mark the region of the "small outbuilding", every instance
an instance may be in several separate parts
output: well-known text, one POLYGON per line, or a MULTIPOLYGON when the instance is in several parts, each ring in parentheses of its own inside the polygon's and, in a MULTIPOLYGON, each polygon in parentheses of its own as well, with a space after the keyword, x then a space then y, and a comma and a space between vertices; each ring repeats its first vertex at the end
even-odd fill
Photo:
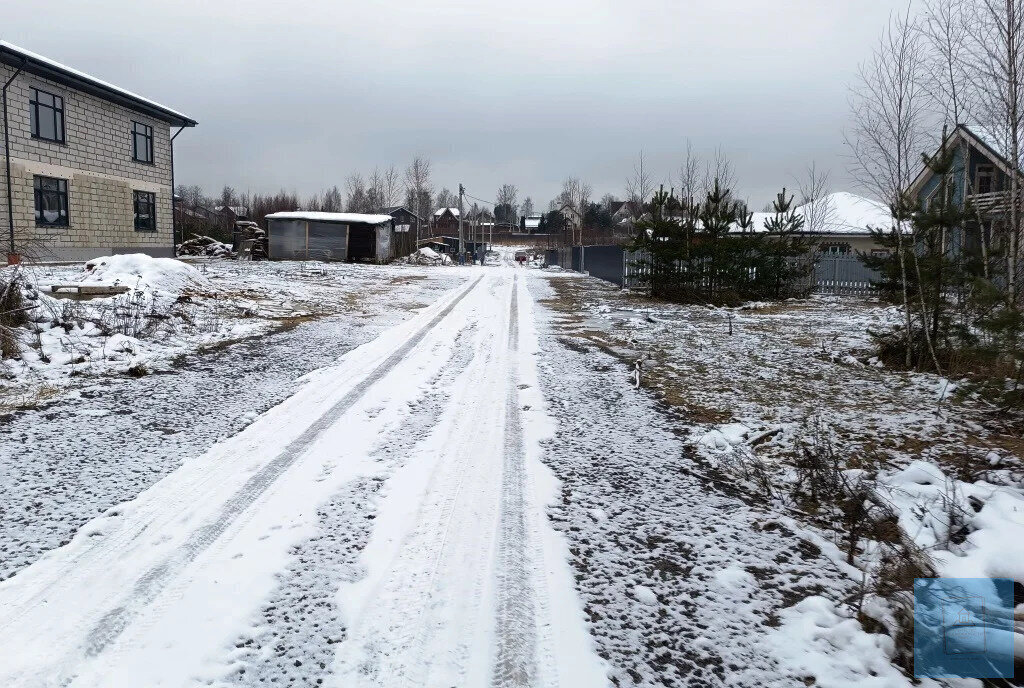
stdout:
POLYGON ((273 260, 314 260, 386 263, 396 257, 395 223, 390 215, 380 214, 341 213, 304 211, 276 212, 266 216, 268 257, 273 260))

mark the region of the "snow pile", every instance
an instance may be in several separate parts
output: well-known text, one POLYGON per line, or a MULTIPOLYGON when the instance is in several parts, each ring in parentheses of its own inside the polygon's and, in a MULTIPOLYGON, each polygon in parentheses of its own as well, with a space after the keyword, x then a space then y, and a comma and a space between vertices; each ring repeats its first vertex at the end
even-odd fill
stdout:
POLYGON ((993 482, 1003 482, 1008 476, 999 476, 998 455, 994 456, 997 466, 984 480, 968 483, 947 475, 937 466, 925 461, 915 461, 901 471, 880 474, 879 481, 889 501, 897 513, 902 530, 910 536, 918 546, 929 552, 942 577, 983 578, 1008 578, 1024 585, 1024 491, 993 482))
POLYGON ((867 633, 862 629, 861 624, 846 611, 821 596, 811 596, 780 612, 781 626, 770 637, 770 644, 782 667, 803 679, 805 684, 831 688, 843 688, 856 685, 871 688, 896 688, 910 685, 909 680, 890 662, 894 652, 893 639, 886 635, 867 633))
POLYGON ((185 241, 177 246, 176 253, 180 256, 204 256, 220 258, 230 258, 235 255, 230 246, 207 236, 196 236, 191 239, 185 241))
POLYGON ((125 373, 144 376, 157 361, 167 362, 196 344, 207 344, 247 334, 255 325, 252 319, 230 323, 227 316, 237 314, 242 310, 211 296, 218 291, 199 270, 175 259, 155 258, 140 253, 96 258, 84 264, 78 272, 71 270, 40 283, 38 272, 23 272, 18 282, 26 308, 24 324, 16 330, 17 354, 0 362, 0 379, 53 383, 84 374, 125 373), (59 285, 126 287, 123 293, 95 296, 61 293, 59 298, 46 292, 59 285))
POLYGON ((412 264, 423 265, 448 265, 452 264, 452 260, 448 255, 439 253, 428 247, 423 247, 418 250, 409 257, 408 262, 412 264))
POLYGON ((167 258, 156 258, 143 254, 125 254, 121 255, 99 257, 86 263, 82 271, 75 279, 75 283, 101 285, 124 286, 149 292, 177 295, 189 289, 206 291, 212 288, 207 279, 195 268, 175 259, 167 258))
POLYGON ((742 423, 729 423, 713 428, 701 436, 697 441, 697 445, 711 449, 725 452, 735 446, 745 443, 751 430, 748 426, 742 423))

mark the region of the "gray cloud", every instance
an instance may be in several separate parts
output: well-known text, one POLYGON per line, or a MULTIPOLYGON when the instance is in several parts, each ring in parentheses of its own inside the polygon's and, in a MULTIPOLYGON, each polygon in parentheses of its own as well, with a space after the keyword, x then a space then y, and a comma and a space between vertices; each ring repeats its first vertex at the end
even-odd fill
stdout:
POLYGON ((214 2, 145 3, 109 0, 94 3, 58 2, 47 4, 46 18, 29 2, 4 7, 3 38, 171 106, 199 119, 199 128, 182 133, 176 145, 177 179, 215 191, 224 183, 257 192, 288 188, 304 195, 343 181, 347 174, 393 163, 401 167, 416 153, 433 159, 435 186, 454 188, 461 180, 474 195, 490 199, 500 183, 509 182, 545 204, 568 174, 583 177, 600 193, 620 193, 640 148, 659 178, 668 183, 689 138, 699 153, 710 154, 720 145, 735 164, 742 194, 759 207, 813 159, 833 171, 835 186, 849 188, 841 132, 847 121, 846 86, 900 0, 700 0, 448 2, 214 2))

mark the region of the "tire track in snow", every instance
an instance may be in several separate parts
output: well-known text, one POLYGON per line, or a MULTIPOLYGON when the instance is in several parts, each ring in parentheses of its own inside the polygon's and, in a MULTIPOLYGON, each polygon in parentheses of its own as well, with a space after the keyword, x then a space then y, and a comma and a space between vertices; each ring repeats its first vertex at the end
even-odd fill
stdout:
POLYGON ((492 468, 479 449, 488 442, 486 427, 479 419, 494 414, 488 388, 478 383, 495 368, 500 340, 494 332, 481 332, 467 367, 456 384, 450 403, 474 409, 475 414, 458 413, 443 432, 444 442, 431 444, 440 454, 431 470, 412 529, 405 534, 392 562, 365 602, 363 613, 353 621, 348 639, 340 652, 337 666, 342 679, 339 686, 410 686, 441 685, 431 672, 453 668, 461 672, 472 658, 468 646, 475 640, 473 611, 481 606, 487 570, 483 553, 490 551, 493 529, 484 524, 497 522, 497 495, 488 481, 492 468), (450 580, 460 578, 463 584, 452 586, 450 580))
POLYGON ((507 345, 510 371, 506 401, 502 487, 498 563, 497 649, 491 684, 496 688, 534 686, 537 680, 536 643, 536 611, 527 550, 528 536, 526 525, 524 489, 525 477, 523 427, 519 405, 517 360, 518 348, 518 275, 513 280, 512 294, 509 311, 509 328, 507 345))
POLYGON ((96 656, 120 635, 141 609, 151 602, 175 575, 200 555, 308 449, 322 432, 334 424, 375 384, 393 368, 441 322, 483 280, 480 276, 425 325, 402 344, 287 446, 284 450, 246 481, 242 488, 225 503, 216 518, 191 534, 175 554, 153 567, 137 581, 128 598, 118 607, 105 614, 87 636, 84 650, 87 657, 96 656))
MULTIPOLYGON (((317 685, 327 676, 335 645, 346 638, 348 630, 334 597, 340 583, 357 581, 366 574, 360 558, 377 515, 381 488, 394 470, 404 464, 409 457, 409 436, 400 428, 383 436, 372 454, 380 463, 380 473, 358 479, 344 487, 319 509, 319 525, 316 535, 296 547, 294 557, 275 592, 259 613, 251 628, 236 639, 230 664, 234 673, 228 681, 239 687, 271 683, 281 685, 317 685)), ((479 325, 471 321, 455 338, 454 344, 427 383, 424 395, 412 404, 409 417, 401 424, 401 428, 433 426, 441 416, 452 394, 444 383, 446 369, 463 369, 472 357, 468 343, 479 325)), ((442 345, 434 348, 442 356, 442 345)))

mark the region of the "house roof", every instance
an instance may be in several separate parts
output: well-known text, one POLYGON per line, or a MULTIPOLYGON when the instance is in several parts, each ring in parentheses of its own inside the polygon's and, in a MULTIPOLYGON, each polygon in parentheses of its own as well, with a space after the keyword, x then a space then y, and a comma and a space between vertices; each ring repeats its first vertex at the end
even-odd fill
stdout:
POLYGON ((441 208, 434 212, 434 216, 437 217, 443 215, 445 211, 449 211, 453 216, 458 217, 460 213, 458 208, 451 207, 447 208, 441 208))
MULTIPOLYGON (((871 228, 882 229, 890 227, 892 223, 892 217, 888 206, 880 202, 847 192, 835 192, 815 201, 795 208, 795 213, 800 216, 805 216, 809 208, 815 204, 827 205, 830 209, 823 227, 814 233, 818 235, 868 235, 871 228)), ((753 217, 753 232, 767 232, 766 222, 775 215, 770 212, 754 212, 753 217)), ((801 231, 808 234, 809 230, 805 227, 801 231)), ((733 231, 741 231, 737 227, 733 231)))
POLYGON ((26 72, 96 96, 176 126, 191 127, 198 125, 195 120, 179 112, 129 91, 5 41, 0 40, 0 62, 16 67, 21 67, 26 72))
POLYGON ((406 212, 414 217, 416 217, 421 220, 423 219, 415 213, 408 209, 404 206, 392 206, 384 208, 379 211, 384 214, 392 215, 400 211, 406 212))
POLYGON ((241 206, 221 206, 223 205, 214 207, 215 212, 224 212, 225 210, 229 210, 237 216, 240 215, 248 215, 248 208, 241 206))
POLYGON ((378 214, 344 213, 340 213, 309 211, 288 211, 274 213, 267 215, 266 219, 290 219, 323 222, 377 224, 389 222, 393 219, 390 215, 378 214))
POLYGON ((541 221, 541 217, 528 216, 524 221, 525 227, 530 228, 539 228, 541 221))
MULTIPOLYGON (((960 123, 946 138, 942 143, 941 150, 950 149, 958 140, 963 140, 984 155, 1005 174, 1011 174, 1012 166, 1007 157, 1004 145, 1000 143, 1000 137, 993 131, 987 128, 976 125, 969 126, 960 123)), ((908 188, 908 193, 917 194, 926 181, 932 176, 932 171, 926 166, 922 166, 921 170, 908 188)), ((1023 174, 1018 169, 1018 174, 1023 174)))

